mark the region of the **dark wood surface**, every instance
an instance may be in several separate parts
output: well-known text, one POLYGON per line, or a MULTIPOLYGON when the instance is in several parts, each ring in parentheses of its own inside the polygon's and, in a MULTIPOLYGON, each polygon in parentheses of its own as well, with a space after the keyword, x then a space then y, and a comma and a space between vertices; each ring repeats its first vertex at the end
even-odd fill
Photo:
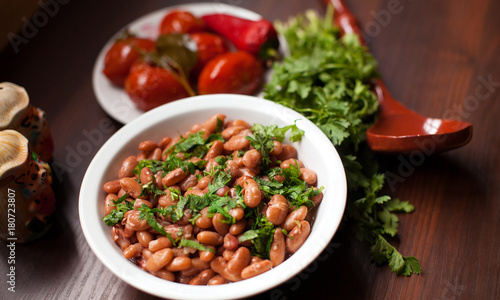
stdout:
MULTIPOLYGON (((472 123, 474 130, 472 141, 463 148, 435 156, 382 156, 383 169, 398 177, 387 185, 387 193, 413 203, 417 209, 413 214, 401 216, 399 239, 395 241, 401 254, 418 256, 422 264, 423 274, 409 278, 396 276, 386 267, 378 267, 370 262, 367 245, 357 241, 345 230, 340 231, 322 256, 293 280, 253 299, 500 299, 500 158, 500 130, 497 122, 500 114, 500 2, 492 0, 469 1, 347 0, 347 4, 359 20, 370 48, 379 63, 379 70, 392 94, 407 106, 426 116, 456 118, 472 123)), ((16 247, 16 294, 8 292, 5 275, 0 282, 0 299, 148 299, 152 297, 129 286, 117 278, 98 261, 83 237, 78 216, 78 193, 86 168, 102 143, 122 125, 112 120, 113 132, 103 133, 103 139, 89 152, 70 162, 68 156, 86 137, 85 133, 99 128, 100 121, 112 119, 99 107, 92 90, 91 73, 95 59, 103 44, 124 25, 142 15, 162 7, 181 3, 181 1, 74 1, 60 4, 57 13, 16 51, 10 45, 0 54, 0 81, 10 81, 26 87, 33 104, 46 110, 55 142, 55 163, 59 165, 56 178, 57 210, 56 221, 50 233, 44 239, 16 247)), ((225 2, 253 10, 272 20, 284 20, 309 8, 323 13, 325 9, 322 0, 255 1, 233 0, 225 2)), ((2 273, 6 272, 8 251, 4 243, 0 243, 2 273)))

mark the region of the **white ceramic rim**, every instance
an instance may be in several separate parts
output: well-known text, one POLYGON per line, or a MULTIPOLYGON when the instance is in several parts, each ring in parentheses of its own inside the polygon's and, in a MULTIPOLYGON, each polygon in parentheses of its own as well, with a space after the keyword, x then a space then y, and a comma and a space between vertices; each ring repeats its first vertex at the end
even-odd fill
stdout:
MULTIPOLYGON (((144 113, 144 111, 138 109, 130 99, 122 87, 115 86, 110 82, 102 72, 104 65, 104 58, 107 52, 116 40, 122 33, 126 29, 140 37, 153 39, 158 36, 158 28, 162 19, 167 12, 173 10, 186 10, 192 13, 196 16, 200 16, 211 13, 226 13, 252 20, 257 20, 263 17, 252 11, 239 7, 222 3, 190 3, 163 8, 147 14, 126 25, 108 40, 98 55, 94 64, 92 75, 92 84, 94 92, 98 102, 104 111, 114 119, 124 125, 144 113)), ((283 57, 288 54, 288 50, 285 39, 280 35, 280 53, 283 57)), ((269 81, 271 74, 271 68, 264 75, 264 82, 269 81)), ((262 91, 257 96, 262 97, 262 91)))
MULTIPOLYGON (((169 103, 147 112, 118 130, 101 148, 90 163, 82 183, 79 200, 79 214, 82 230, 89 245, 101 262, 118 277, 133 287, 158 297, 180 299, 232 299, 252 296, 282 284, 297 274, 315 260, 328 244, 338 228, 345 209, 347 189, 343 165, 335 149, 327 137, 313 124, 303 116, 288 108, 270 101, 250 96, 218 94, 193 97, 169 103), (296 121, 298 128, 307 128, 302 141, 313 140, 315 148, 331 155, 324 155, 323 166, 329 166, 329 179, 318 178, 319 185, 326 186, 323 201, 318 210, 317 216, 310 235, 302 247, 298 251, 279 266, 258 276, 239 282, 217 286, 193 286, 170 282, 156 277, 144 271, 123 257, 121 250, 112 241, 110 230, 102 221, 104 194, 101 189, 103 183, 110 179, 104 177, 110 163, 117 158, 120 149, 135 138, 141 140, 149 138, 140 134, 159 123, 176 116, 213 109, 213 107, 230 110, 243 110, 247 112, 256 112, 260 114, 264 111, 270 116, 269 122, 276 120, 290 124, 296 121)), ((198 120, 190 120, 194 123, 198 120)))

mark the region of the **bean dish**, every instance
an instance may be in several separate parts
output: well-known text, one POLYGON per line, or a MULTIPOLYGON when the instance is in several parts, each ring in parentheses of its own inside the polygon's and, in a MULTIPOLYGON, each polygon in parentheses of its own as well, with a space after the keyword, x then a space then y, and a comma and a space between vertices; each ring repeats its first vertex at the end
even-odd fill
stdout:
POLYGON ((113 240, 121 249, 125 257, 150 274, 166 280, 195 285, 216 285, 239 281, 259 275, 279 265, 302 246, 310 233, 314 210, 320 203, 323 197, 323 187, 317 187, 317 175, 300 161, 296 149, 291 145, 285 143, 285 133, 292 142, 300 140, 304 132, 293 124, 280 128, 276 126, 251 125, 243 120, 227 120, 224 114, 216 114, 203 123, 194 124, 188 132, 174 137, 165 137, 160 141, 147 140, 139 143, 137 156, 131 155, 124 160, 118 172, 118 178, 104 184, 103 189, 106 194, 103 221, 110 227, 113 240))

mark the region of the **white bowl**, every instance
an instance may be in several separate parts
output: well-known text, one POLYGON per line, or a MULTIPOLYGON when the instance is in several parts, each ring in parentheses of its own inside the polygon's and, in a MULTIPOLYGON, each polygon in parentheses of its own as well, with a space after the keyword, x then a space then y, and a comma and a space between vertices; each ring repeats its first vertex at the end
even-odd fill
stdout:
POLYGON ((270 101, 250 96, 219 94, 193 97, 172 102, 145 113, 120 129, 101 147, 89 166, 82 183, 79 202, 79 215, 83 232, 91 248, 104 265, 123 281, 140 290, 158 297, 180 299, 230 299, 246 297, 263 292, 287 281, 315 260, 330 241, 339 226, 346 203, 346 181, 343 166, 337 152, 327 137, 311 122, 297 112, 270 101), (216 286, 193 286, 171 282, 158 278, 144 271, 126 259, 121 250, 112 240, 111 229, 101 220, 104 215, 104 204, 105 194, 101 187, 107 181, 115 179, 122 162, 128 155, 136 154, 138 143, 144 140, 159 140, 165 136, 187 131, 192 124, 202 122, 217 113, 223 113, 230 119, 242 119, 252 124, 277 125, 281 127, 292 124, 296 121, 297 126, 305 131, 302 141, 294 143, 300 159, 318 175, 318 186, 325 186, 323 201, 320 205, 309 237, 299 250, 279 266, 258 276, 239 282, 216 286))

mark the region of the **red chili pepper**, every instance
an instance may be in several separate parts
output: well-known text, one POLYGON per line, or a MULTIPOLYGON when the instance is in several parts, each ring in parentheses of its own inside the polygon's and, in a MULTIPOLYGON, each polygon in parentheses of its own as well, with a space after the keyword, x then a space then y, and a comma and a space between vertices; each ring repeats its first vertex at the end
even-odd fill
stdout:
POLYGON ((215 32, 231 41, 238 50, 245 51, 254 55, 265 61, 269 59, 275 59, 278 55, 277 49, 279 44, 278 40, 277 33, 272 23, 264 19, 256 21, 241 18, 225 14, 211 14, 202 16, 202 18, 208 27, 215 32))

